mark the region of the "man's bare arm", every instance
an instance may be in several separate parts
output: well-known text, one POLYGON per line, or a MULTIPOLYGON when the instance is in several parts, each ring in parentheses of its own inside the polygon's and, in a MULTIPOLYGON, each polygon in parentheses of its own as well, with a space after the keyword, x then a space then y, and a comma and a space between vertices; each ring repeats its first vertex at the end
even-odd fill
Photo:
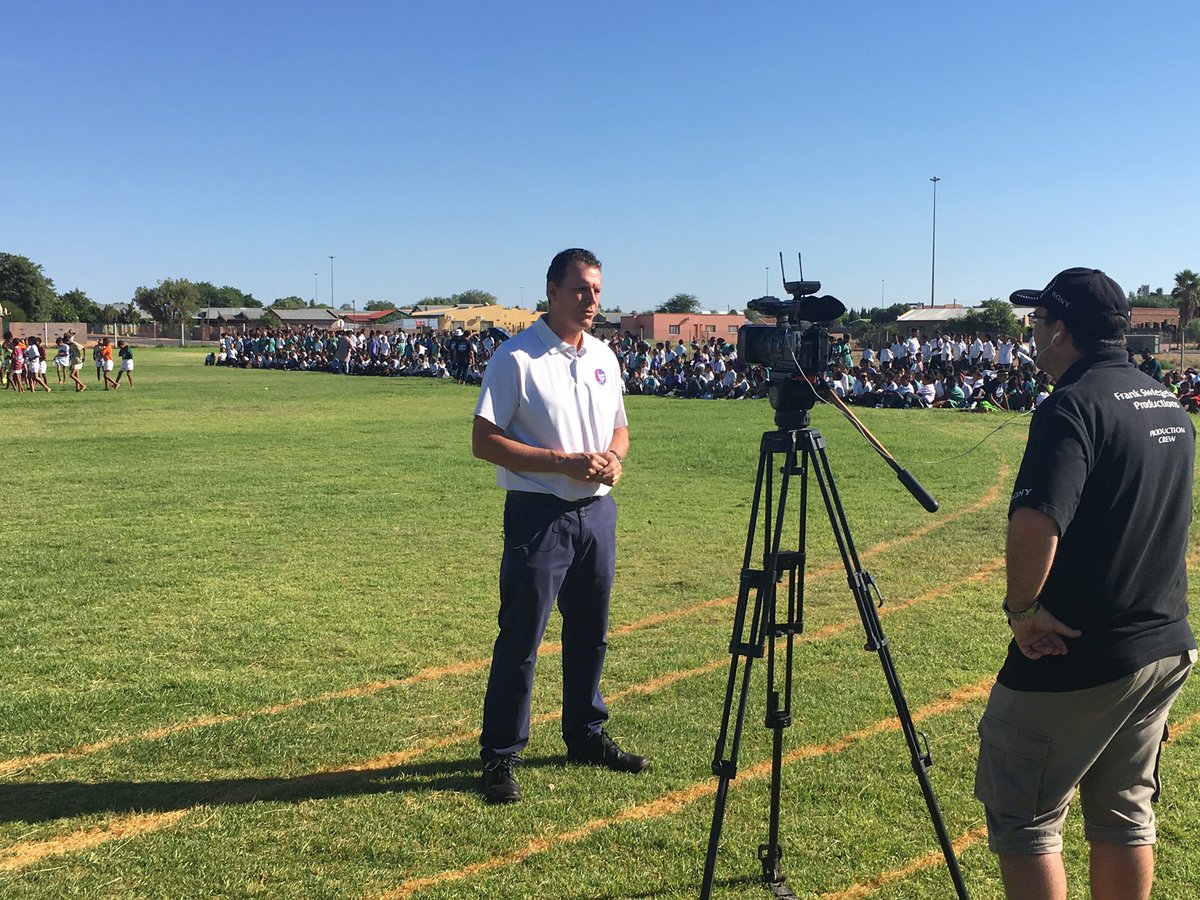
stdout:
POLYGON ((580 481, 591 481, 610 464, 610 459, 602 454, 584 453, 569 453, 530 446, 514 439, 493 423, 480 416, 475 416, 472 434, 472 451, 476 457, 513 471, 536 472, 557 472, 580 481))
POLYGON ((1007 577, 1007 598, 1010 609, 1017 613, 1030 606, 1038 596, 1048 576, 1056 553, 1059 537, 1057 525, 1053 519, 1043 513, 1027 507, 1018 507, 1009 519, 1006 549, 1007 577))
MULTIPOLYGON (((1059 536, 1057 524, 1047 514, 1022 506, 1010 516, 1006 546, 1007 602, 1010 612, 1019 613, 1027 609, 1035 602, 1047 579, 1056 553, 1059 536)), ((1068 653, 1064 637, 1079 637, 1082 633, 1064 624, 1042 606, 1027 620, 1009 622, 1020 651, 1031 660, 1048 655, 1062 655, 1068 653)))
POLYGON ((623 461, 627 456, 629 447, 629 432, 627 427, 619 427, 614 429, 614 433, 608 448, 609 451, 615 451, 623 461))

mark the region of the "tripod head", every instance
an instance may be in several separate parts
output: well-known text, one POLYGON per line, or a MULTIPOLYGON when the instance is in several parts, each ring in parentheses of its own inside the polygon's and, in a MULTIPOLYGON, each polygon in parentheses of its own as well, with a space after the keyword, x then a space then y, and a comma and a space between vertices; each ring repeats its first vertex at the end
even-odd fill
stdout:
POLYGON ((820 397, 825 396, 829 393, 828 385, 822 381, 811 381, 802 375, 796 374, 773 379, 769 382, 768 397, 770 404, 775 411, 775 422, 779 429, 785 432, 810 427, 810 412, 820 397))

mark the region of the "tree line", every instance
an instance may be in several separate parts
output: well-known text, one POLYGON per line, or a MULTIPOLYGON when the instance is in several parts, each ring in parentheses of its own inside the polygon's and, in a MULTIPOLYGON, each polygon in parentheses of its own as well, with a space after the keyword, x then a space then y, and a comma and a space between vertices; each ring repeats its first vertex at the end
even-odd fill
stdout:
MULTIPOLYGON (((59 292, 51 278, 45 274, 41 265, 20 254, 0 253, 0 304, 6 311, 6 318, 13 321, 50 321, 91 323, 105 325, 140 322, 144 315, 164 325, 179 324, 204 308, 261 308, 269 311, 314 308, 332 309, 332 305, 294 296, 277 298, 269 306, 242 289, 227 285, 219 287, 209 282, 177 278, 162 279, 152 286, 139 285, 125 310, 94 301, 80 288, 59 292)), ((471 289, 448 296, 426 296, 416 305, 449 306, 473 304, 496 305, 499 301, 492 293, 478 289, 471 289)), ((366 311, 396 309, 398 304, 382 300, 371 300, 361 307, 366 311)), ((355 304, 345 303, 339 308, 349 311, 355 304)))
POLYGON ((123 310, 94 301, 79 287, 60 293, 51 278, 44 273, 42 266, 23 256, 0 252, 0 305, 5 307, 8 319, 16 321, 54 321, 105 324, 140 322, 142 312, 163 323, 179 322, 181 311, 192 312, 204 306, 243 307, 263 308, 263 303, 250 294, 231 286, 218 287, 208 282, 191 282, 185 279, 167 279, 153 288, 139 287, 132 298, 133 304, 123 310))
MULTIPOLYGON (((140 321, 142 312, 163 325, 178 324, 205 307, 264 308, 264 304, 249 293, 229 285, 218 287, 208 281, 194 282, 187 279, 162 279, 153 286, 138 286, 126 311, 93 301, 79 287, 60 293, 40 265, 24 256, 0 252, 0 303, 7 311, 7 318, 16 321, 76 321, 106 325, 140 321)), ((1129 293, 1130 305, 1175 308, 1180 312, 1180 327, 1200 338, 1200 323, 1190 329, 1200 303, 1200 275, 1188 268, 1174 275, 1175 285, 1168 295, 1161 287, 1147 297, 1129 293)), ((954 321, 953 330, 960 331, 1016 334, 1019 328, 1009 303, 992 297, 954 321)), ((899 302, 889 306, 847 310, 835 323, 857 335, 872 333, 886 327, 912 306, 899 302)), ((495 305, 499 302, 494 294, 477 288, 446 296, 426 296, 418 304, 424 306, 495 305)), ((699 299, 691 293, 677 293, 656 306, 655 312, 694 313, 700 309, 699 299)), ((333 308, 328 304, 293 296, 275 299, 266 310, 290 310, 308 308, 333 308)), ((362 306, 365 311, 395 309, 397 305, 385 300, 372 300, 362 306)), ((741 313, 753 322, 761 318, 753 310, 729 308, 731 313, 741 313)), ((547 303, 543 300, 535 308, 544 312, 547 303)), ((345 303, 340 309, 351 310, 353 304, 345 303)))

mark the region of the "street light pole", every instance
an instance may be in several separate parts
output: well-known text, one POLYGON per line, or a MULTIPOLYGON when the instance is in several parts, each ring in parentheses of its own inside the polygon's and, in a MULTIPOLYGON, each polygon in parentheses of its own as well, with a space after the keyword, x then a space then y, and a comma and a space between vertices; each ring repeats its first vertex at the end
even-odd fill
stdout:
POLYGON ((935 306, 935 284, 936 262, 936 185, 941 179, 935 176, 929 179, 933 184, 933 220, 932 235, 931 258, 931 283, 930 306, 935 306))
POLYGON ((319 301, 319 273, 314 273, 314 292, 313 305, 316 306, 319 301))
POLYGON ((769 279, 770 267, 768 266, 764 268, 765 275, 764 278, 764 296, 768 296, 770 292, 769 283, 769 279))
POLYGON ((334 271, 333 262, 335 257, 331 255, 329 256, 330 262, 330 281, 331 285, 330 292, 330 299, 331 307, 336 308, 336 304, 334 300, 334 271))

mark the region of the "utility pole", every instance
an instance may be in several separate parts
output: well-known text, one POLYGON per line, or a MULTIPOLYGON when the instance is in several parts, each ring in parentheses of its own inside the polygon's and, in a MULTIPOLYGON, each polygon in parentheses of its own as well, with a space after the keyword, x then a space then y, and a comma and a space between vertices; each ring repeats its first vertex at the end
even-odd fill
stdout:
POLYGON ((936 262, 936 185, 941 179, 935 176, 929 179, 933 184, 933 215, 932 238, 931 261, 931 282, 930 305, 932 308, 935 304, 935 284, 936 262))

